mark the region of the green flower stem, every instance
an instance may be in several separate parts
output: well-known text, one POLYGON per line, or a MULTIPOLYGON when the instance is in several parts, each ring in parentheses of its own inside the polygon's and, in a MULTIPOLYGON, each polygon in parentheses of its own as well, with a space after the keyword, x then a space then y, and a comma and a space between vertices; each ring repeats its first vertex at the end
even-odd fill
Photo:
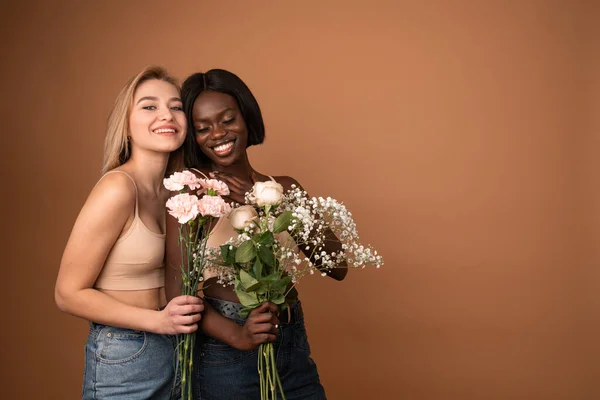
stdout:
MULTIPOLYGON (((274 350, 272 344, 271 345, 271 355, 273 367, 273 374, 275 381, 275 383, 279 389, 281 396, 283 400, 286 400, 286 398, 283 390, 281 381, 277 370, 275 357, 274 350)), ((276 399, 276 396, 274 396, 274 399, 276 399)))
POLYGON ((261 400, 277 400, 277 390, 281 395, 282 400, 286 399, 277 369, 274 347, 272 343, 267 343, 259 345, 258 356, 259 356, 258 363, 259 383, 261 395, 261 400))
POLYGON ((188 344, 187 341, 187 334, 184 338, 183 349, 183 354, 181 366, 182 366, 181 375, 182 373, 181 378, 182 394, 185 393, 185 389, 187 384, 188 371, 187 366, 187 359, 188 355, 187 348, 186 348, 188 344))
POLYGON ((272 379, 272 371, 271 360, 269 356, 269 347, 270 343, 266 343, 265 346, 264 353, 263 351, 262 355, 265 359, 267 367, 267 389, 271 396, 270 398, 273 399, 273 395, 272 388, 273 390, 272 379))
MULTIPOLYGON (((182 262, 181 266, 182 288, 182 295, 198 296, 198 289, 202 276, 203 268, 205 264, 205 254, 207 243, 207 236, 210 231, 212 218, 208 218, 207 223, 192 223, 185 225, 179 227, 179 233, 182 262), (195 246, 200 235, 201 229, 205 229, 204 230, 199 246, 195 246), (198 250, 195 257, 193 257, 194 249, 198 250), (196 230, 195 234, 191 233, 192 230, 196 230)), ((189 334, 178 335, 178 360, 181 372, 181 400, 192 400, 192 390, 193 356, 195 344, 195 333, 189 334)))
POLYGON ((271 367, 269 375, 269 386, 271 393, 271 398, 275 400, 276 400, 276 388, 274 380, 275 379, 274 375, 277 373, 275 363, 273 362, 272 351, 272 344, 270 343, 268 344, 267 345, 267 351, 265 355, 269 361, 271 367))
POLYGON ((187 388, 188 390, 187 395, 187 399, 190 400, 192 399, 192 382, 191 378, 193 370, 193 352, 195 341, 195 334, 190 334, 192 335, 188 335, 188 336, 190 340, 190 351, 189 366, 188 370, 190 374, 187 384, 187 388))
POLYGON ((259 379, 260 390, 261 396, 261 400, 265 398, 264 373, 264 360, 262 356, 263 347, 262 343, 259 347, 258 367, 259 379))

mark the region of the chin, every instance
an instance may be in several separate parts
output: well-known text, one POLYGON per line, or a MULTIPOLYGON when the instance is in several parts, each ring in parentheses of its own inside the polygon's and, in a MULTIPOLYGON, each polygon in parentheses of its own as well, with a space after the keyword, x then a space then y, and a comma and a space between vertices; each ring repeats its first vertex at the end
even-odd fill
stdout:
POLYGON ((177 139, 177 140, 168 141, 161 143, 160 148, 165 150, 166 151, 173 151, 179 148, 183 145, 183 141, 177 139))
POLYGON ((216 159, 210 158, 212 164, 215 165, 223 167, 227 167, 232 165, 234 164, 234 160, 233 159, 225 158, 220 158, 216 159))
POLYGON ((161 148, 154 149, 158 152, 167 153, 171 153, 177 150, 181 147, 181 145, 173 144, 174 145, 164 146, 159 147, 161 148))

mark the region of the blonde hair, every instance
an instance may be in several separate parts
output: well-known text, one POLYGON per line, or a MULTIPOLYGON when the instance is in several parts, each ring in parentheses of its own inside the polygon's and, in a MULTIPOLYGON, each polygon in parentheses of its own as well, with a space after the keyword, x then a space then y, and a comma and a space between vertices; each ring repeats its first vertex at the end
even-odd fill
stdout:
POLYGON ((127 136, 129 131, 129 119, 135 92, 139 85, 148 80, 160 80, 173 84, 180 92, 180 87, 176 79, 169 75, 164 68, 157 66, 149 66, 144 69, 134 77, 130 79, 120 92, 115 102, 108 119, 108 123, 104 146, 104 152, 102 168, 102 175, 124 163, 130 158, 130 150, 127 136))

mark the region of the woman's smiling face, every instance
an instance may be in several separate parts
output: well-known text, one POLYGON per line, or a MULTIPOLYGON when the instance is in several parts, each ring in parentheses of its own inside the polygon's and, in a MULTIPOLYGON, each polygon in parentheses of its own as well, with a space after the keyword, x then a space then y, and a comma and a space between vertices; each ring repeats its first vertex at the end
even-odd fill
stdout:
POLYGON ((246 157, 248 134, 246 125, 236 100, 228 94, 214 91, 205 91, 198 96, 194 103, 192 113, 192 121, 195 133, 195 140, 203 153, 208 157, 215 166, 227 166, 235 164, 246 157))

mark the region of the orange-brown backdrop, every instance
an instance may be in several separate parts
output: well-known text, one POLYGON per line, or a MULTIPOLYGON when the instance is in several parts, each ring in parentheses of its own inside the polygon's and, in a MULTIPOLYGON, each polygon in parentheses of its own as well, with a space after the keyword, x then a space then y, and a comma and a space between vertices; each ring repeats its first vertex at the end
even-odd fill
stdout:
POLYGON ((21 1, 0 5, 2 53, 3 187, 3 253, 8 256, 2 271, 2 398, 76 399, 80 392, 87 323, 59 312, 53 303, 53 287, 62 251, 79 209, 99 175, 105 122, 112 103, 123 83, 146 64, 162 64, 179 77, 218 66, 235 72, 249 84, 262 108, 268 131, 265 145, 251 150, 252 162, 261 172, 292 175, 314 194, 342 198, 354 213, 363 240, 376 246, 387 260, 382 270, 351 271, 345 283, 314 277, 300 284, 313 353, 330 399, 488 400, 499 399, 600 399, 600 385, 593 382, 600 372, 599 320, 600 204, 598 148, 600 144, 600 104, 598 2, 561 0, 317 1, 21 1))

